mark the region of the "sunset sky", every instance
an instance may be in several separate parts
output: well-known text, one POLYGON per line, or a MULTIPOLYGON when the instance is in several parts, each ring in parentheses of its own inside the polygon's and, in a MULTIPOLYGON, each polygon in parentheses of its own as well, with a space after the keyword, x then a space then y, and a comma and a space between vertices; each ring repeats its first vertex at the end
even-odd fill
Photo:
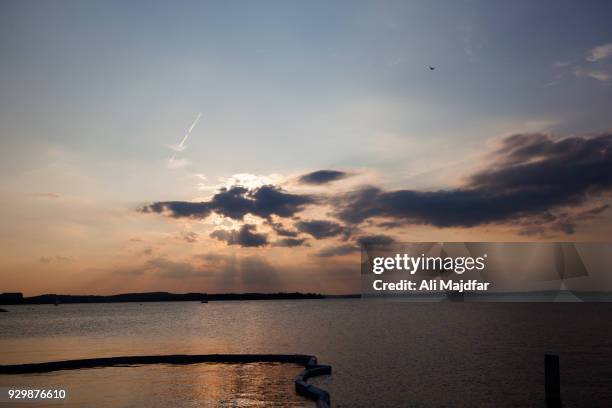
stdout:
POLYGON ((328 293, 359 292, 359 243, 366 241, 607 241, 612 230, 612 111, 612 3, 608 1, 439 1, 364 2, 352 1, 222 1, 124 2, 4 0, 0 10, 0 292, 96 294, 154 291, 241 292, 312 291, 328 293), (201 112, 201 116, 182 145, 188 130, 201 112))

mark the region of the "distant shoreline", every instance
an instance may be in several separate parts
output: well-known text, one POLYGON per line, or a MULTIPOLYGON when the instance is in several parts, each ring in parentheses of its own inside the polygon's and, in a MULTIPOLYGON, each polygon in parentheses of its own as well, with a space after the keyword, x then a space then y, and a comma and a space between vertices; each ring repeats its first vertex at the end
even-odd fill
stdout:
POLYGON ((287 293, 282 292, 278 293, 231 293, 221 294, 187 293, 180 294, 164 292, 149 292, 145 293, 132 293, 112 295, 71 295, 49 294, 28 297, 24 297, 19 293, 10 293, 0 294, 0 305, 9 305, 56 304, 95 303, 127 303, 163 302, 198 301, 202 302, 215 301, 271 300, 317 299, 344 298, 358 298, 362 295, 357 294, 341 295, 326 295, 314 293, 301 293, 297 292, 287 293))

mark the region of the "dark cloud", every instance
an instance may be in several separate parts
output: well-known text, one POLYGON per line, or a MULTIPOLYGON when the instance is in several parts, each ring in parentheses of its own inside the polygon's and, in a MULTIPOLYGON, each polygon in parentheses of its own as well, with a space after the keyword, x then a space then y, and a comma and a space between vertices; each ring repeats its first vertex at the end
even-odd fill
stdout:
POLYGON ((163 202, 156 202, 145 206, 139 209, 139 211, 147 213, 154 213, 165 214, 174 218, 196 218, 198 219, 205 218, 212 213, 209 202, 196 202, 174 201, 167 201, 163 202))
POLYGON ((389 245, 395 242, 393 238, 389 236, 380 234, 382 235, 374 235, 362 236, 357 239, 357 243, 360 245, 370 244, 377 245, 389 245))
POLYGON ((334 246, 322 249, 315 254, 319 257, 329 257, 345 255, 357 252, 360 250, 357 246, 349 244, 334 246))
POLYGON ((596 207, 589 209, 585 210, 579 214, 582 217, 590 218, 590 217, 598 215, 603 212, 607 210, 611 207, 609 204, 603 204, 596 207))
POLYGON ((473 189, 485 189, 503 193, 511 193, 518 189, 522 191, 544 190, 540 196, 544 203, 554 203, 566 201, 581 201, 586 193, 599 191, 612 188, 612 134, 588 138, 572 137, 554 141, 550 136, 537 134, 530 135, 514 135, 503 140, 502 147, 497 151, 495 156, 497 164, 471 176, 468 186, 473 189))
POLYGON ((378 227, 390 229, 403 227, 405 224, 404 222, 398 221, 384 221, 386 222, 381 222, 377 224, 378 227))
POLYGON ((311 235, 317 239, 321 239, 336 236, 345 233, 345 228, 338 223, 332 221, 324 220, 310 220, 308 221, 299 221, 295 223, 295 227, 301 232, 306 233, 311 235))
MULTIPOLYGON (((237 220, 243 220, 244 215, 251 214, 265 219, 278 236, 296 238, 300 232, 309 234, 318 239, 343 235, 346 240, 365 221, 390 228, 410 224, 424 224, 440 227, 471 227, 493 223, 515 224, 528 231, 550 228, 567 233, 574 232, 575 222, 581 219, 571 212, 566 215, 560 212, 583 207, 589 200, 612 189, 612 134, 606 134, 590 137, 572 137, 557 139, 545 134, 517 134, 503 139, 500 148, 491 153, 491 165, 473 174, 458 188, 429 191, 405 189, 386 191, 376 186, 364 187, 352 192, 328 196, 325 203, 334 206, 333 214, 344 224, 326 220, 299 221, 294 224, 297 231, 285 227, 282 218, 291 218, 310 205, 320 204, 321 200, 309 195, 291 194, 278 187, 269 185, 251 190, 238 186, 221 190, 208 201, 195 203, 180 201, 155 202, 142 208, 143 212, 163 213, 172 217, 204 218, 213 212, 237 220)), ((320 184, 346 177, 347 173, 331 170, 322 170, 301 176, 299 181, 320 184)), ((238 232, 215 232, 217 238, 230 242, 240 242, 238 232)))
POLYGON ((300 176, 298 180, 300 183, 307 184, 321 185, 349 177, 349 174, 345 172, 333 170, 320 170, 300 176))
POLYGON ((142 207, 140 211, 166 214, 175 218, 205 218, 213 212, 237 220, 242 220, 247 213, 268 219, 273 215, 281 217, 290 217, 300 211, 308 204, 314 203, 314 197, 307 195, 300 195, 287 193, 277 186, 267 185, 251 190, 238 185, 227 189, 222 189, 208 201, 200 202, 170 201, 153 203, 142 207))
POLYGON ((347 223, 357 224, 371 217, 384 217, 398 219, 408 223, 416 223, 429 224, 440 227, 460 226, 469 227, 488 222, 503 220, 517 213, 517 209, 508 200, 509 198, 481 190, 443 190, 431 192, 423 192, 411 190, 400 190, 387 192, 375 187, 369 187, 344 195, 339 202, 337 216, 347 223))
POLYGON ((268 185, 256 189, 248 195, 251 199, 253 203, 253 209, 250 213, 264 218, 268 218, 272 215, 276 215, 280 217, 291 217, 304 208, 307 204, 311 204, 316 201, 312 196, 306 195, 300 195, 287 193, 277 187, 268 185))
POLYGON ((272 221, 266 223, 275 231, 277 235, 282 236, 296 238, 299 233, 300 232, 294 230, 290 230, 284 227, 282 223, 278 222, 270 222, 272 221))
POLYGON ((600 214, 611 207, 607 204, 603 204, 589 209, 574 211, 565 211, 558 214, 554 214, 547 212, 539 216, 516 220, 514 223, 520 227, 519 235, 530 236, 536 235, 547 236, 551 238, 555 236, 554 232, 561 232, 567 234, 572 234, 575 232, 577 223, 594 219, 600 214))
POLYGON ((258 247, 267 245, 268 241, 267 238, 267 234, 256 233, 256 226, 251 224, 245 224, 238 230, 216 230, 211 233, 210 236, 219 240, 224 241, 229 245, 239 245, 242 247, 258 247))
POLYGON ((501 148, 494 153, 495 165, 472 175, 463 187, 449 190, 425 191, 404 190, 384 191, 375 187, 367 187, 344 195, 336 200, 337 216, 346 223, 357 224, 371 217, 382 217, 397 221, 434 225, 440 227, 467 227, 496 222, 510 222, 516 218, 538 216, 561 207, 582 205, 590 196, 609 190, 612 186, 612 135, 607 134, 589 138, 575 137, 556 140, 547 135, 532 134, 528 135, 515 135, 504 139, 501 148))
POLYGON ((306 238, 300 238, 302 239, 294 238, 284 238, 286 239, 281 239, 274 242, 272 246, 279 247, 295 247, 299 246, 304 245, 307 240, 306 238))
POLYGON ((194 258, 199 259, 208 263, 216 265, 220 264, 235 263, 236 261, 236 256, 233 254, 229 255, 225 254, 213 253, 206 253, 204 254, 199 254, 194 256, 194 258))
POLYGON ((374 244, 387 245, 392 243, 396 241, 392 237, 385 235, 370 235, 368 236, 362 236, 357 238, 356 242, 358 245, 346 244, 335 246, 325 248, 316 253, 316 256, 321 257, 331 257, 345 255, 361 251, 359 245, 368 244, 374 244))
POLYGON ((189 243, 194 243, 198 241, 198 239, 199 235, 196 233, 192 231, 185 231, 181 232, 181 239, 189 243))

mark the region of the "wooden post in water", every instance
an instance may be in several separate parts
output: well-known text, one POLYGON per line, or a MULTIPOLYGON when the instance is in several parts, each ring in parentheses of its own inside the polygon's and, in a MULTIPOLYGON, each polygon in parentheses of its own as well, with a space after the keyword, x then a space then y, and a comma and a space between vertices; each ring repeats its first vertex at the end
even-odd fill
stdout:
POLYGON ((559 408, 563 405, 561 403, 560 386, 560 380, 559 357, 558 355, 547 355, 545 357, 545 389, 546 403, 548 408, 559 408))

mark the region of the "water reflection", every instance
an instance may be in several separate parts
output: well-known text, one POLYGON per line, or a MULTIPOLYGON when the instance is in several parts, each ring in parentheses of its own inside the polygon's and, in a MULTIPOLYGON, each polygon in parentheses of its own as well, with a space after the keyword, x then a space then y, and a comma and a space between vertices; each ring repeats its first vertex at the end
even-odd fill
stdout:
MULTIPOLYGON (((32 388, 66 388, 70 398, 60 406, 71 407, 95 406, 102 408, 119 407, 230 407, 234 408, 249 407, 313 407, 312 403, 295 394, 293 379, 302 369, 300 365, 284 364, 253 363, 249 364, 214 364, 204 363, 185 366, 161 365, 134 367, 115 367, 56 372, 44 374, 10 376, 6 375, 0 376, 0 386, 32 388)), ((57 404, 36 403, 37 407, 57 407, 57 404)))

